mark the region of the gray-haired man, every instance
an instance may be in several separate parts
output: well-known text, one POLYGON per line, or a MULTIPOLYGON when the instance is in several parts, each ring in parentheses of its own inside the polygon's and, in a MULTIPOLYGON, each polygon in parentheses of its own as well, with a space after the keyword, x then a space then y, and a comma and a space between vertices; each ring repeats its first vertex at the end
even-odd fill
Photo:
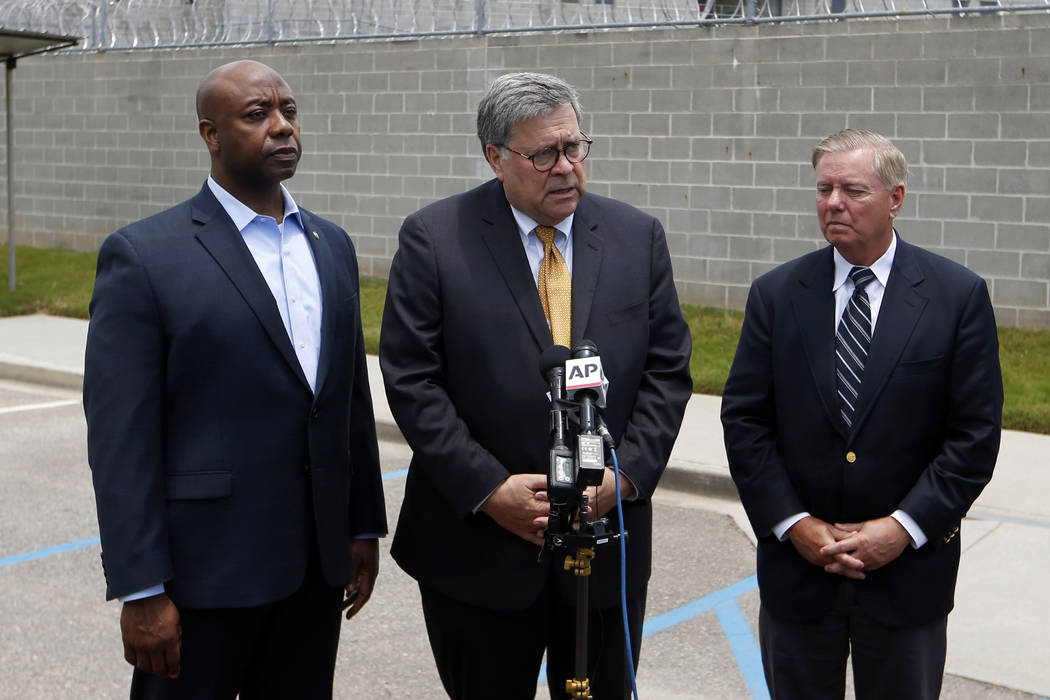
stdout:
MULTIPOLYGON (((536 563, 549 511, 545 493, 548 450, 548 388, 539 370, 540 353, 555 343, 570 346, 586 338, 596 342, 611 386, 605 418, 617 444, 627 531, 627 600, 636 666, 650 565, 651 495, 663 471, 692 388, 689 371, 690 337, 678 305, 664 233, 657 220, 627 205, 585 192, 585 163, 592 141, 580 130, 578 101, 572 86, 550 75, 519 73, 498 78, 478 106, 478 131, 485 157, 497 177, 469 192, 430 205, 405 219, 391 271, 380 353, 391 409, 414 452, 393 548, 395 561, 419 582, 430 641, 445 690, 454 698, 533 698, 542 655, 546 649, 551 697, 564 697, 565 680, 572 677, 574 580, 561 570, 561 555, 536 563)), ((611 546, 599 551, 591 578, 590 679, 595 698, 627 697, 628 677, 619 604, 619 553, 611 546)), ((608 468, 596 495, 597 510, 615 519, 615 478, 608 468)))

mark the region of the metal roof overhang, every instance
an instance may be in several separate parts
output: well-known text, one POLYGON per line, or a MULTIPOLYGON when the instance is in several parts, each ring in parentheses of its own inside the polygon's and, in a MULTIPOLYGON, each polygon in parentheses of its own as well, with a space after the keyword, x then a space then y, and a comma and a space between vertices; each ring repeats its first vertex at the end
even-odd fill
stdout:
POLYGON ((9 255, 9 288, 12 292, 15 288, 15 248, 13 182, 13 161, 12 74, 18 59, 36 54, 73 46, 80 41, 79 37, 11 29, 0 27, 0 58, 6 65, 6 87, 5 91, 6 113, 7 208, 9 255))

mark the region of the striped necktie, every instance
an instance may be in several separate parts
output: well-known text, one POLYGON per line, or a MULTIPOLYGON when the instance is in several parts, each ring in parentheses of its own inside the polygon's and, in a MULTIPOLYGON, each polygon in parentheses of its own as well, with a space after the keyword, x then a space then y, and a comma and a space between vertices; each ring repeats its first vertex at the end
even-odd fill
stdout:
POLYGON ((566 261, 554 244, 554 239, 557 229, 545 226, 537 226, 535 230, 537 236, 544 246, 544 257, 540 265, 538 279, 538 290, 544 313, 549 322, 554 344, 571 347, 571 278, 566 261))
POLYGON ((858 397, 871 340, 871 312, 868 298, 864 288, 875 279, 874 273, 867 267, 853 267, 849 274, 855 285, 854 291, 842 315, 836 335, 836 367, 837 385, 841 414, 847 428, 852 427, 858 397))

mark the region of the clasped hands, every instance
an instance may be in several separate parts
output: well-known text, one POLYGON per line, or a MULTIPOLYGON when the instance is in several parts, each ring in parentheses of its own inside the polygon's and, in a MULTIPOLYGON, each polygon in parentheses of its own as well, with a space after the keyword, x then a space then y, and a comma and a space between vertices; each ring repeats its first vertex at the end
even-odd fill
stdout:
MULTIPOLYGON (((531 473, 510 475, 489 497, 481 507, 481 511, 493 518, 503 528, 533 544, 540 546, 544 545, 544 534, 547 527, 550 508, 546 493, 547 475, 531 473)), ((616 498, 615 472, 607 466, 604 471, 602 484, 596 488, 588 488, 592 510, 597 503, 597 518, 615 506, 616 498)), ((634 488, 630 480, 620 475, 621 497, 627 501, 634 493, 634 488)))
POLYGON ((788 531, 788 536, 798 552, 813 565, 822 567, 826 572, 857 580, 865 579, 865 572, 876 570, 896 559, 912 541, 904 527, 895 519, 889 516, 858 523, 829 523, 813 516, 807 516, 793 525, 788 531))

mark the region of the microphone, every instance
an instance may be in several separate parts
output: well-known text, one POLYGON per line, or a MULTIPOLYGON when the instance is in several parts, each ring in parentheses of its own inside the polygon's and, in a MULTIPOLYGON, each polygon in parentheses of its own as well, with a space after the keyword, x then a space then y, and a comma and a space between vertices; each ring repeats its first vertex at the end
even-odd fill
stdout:
POLYGON ((604 451, 603 438, 598 432, 597 408, 605 405, 607 382, 603 374, 601 361, 595 342, 585 339, 573 350, 572 359, 566 363, 566 391, 568 398, 575 400, 579 405, 579 433, 577 437, 576 464, 582 485, 600 485, 604 475, 604 451))
MULTIPOLYGON (((563 509, 558 506, 568 506, 576 494, 576 471, 571 447, 566 443, 566 417, 561 403, 565 397, 564 387, 565 363, 571 359, 571 352, 566 346, 554 345, 544 350, 540 357, 539 364, 541 373, 548 382, 551 404, 549 416, 550 443, 547 482, 548 500, 552 505, 551 514, 557 520, 563 509)), ((569 524, 558 522, 547 528, 557 532, 563 525, 567 528, 569 524)))

